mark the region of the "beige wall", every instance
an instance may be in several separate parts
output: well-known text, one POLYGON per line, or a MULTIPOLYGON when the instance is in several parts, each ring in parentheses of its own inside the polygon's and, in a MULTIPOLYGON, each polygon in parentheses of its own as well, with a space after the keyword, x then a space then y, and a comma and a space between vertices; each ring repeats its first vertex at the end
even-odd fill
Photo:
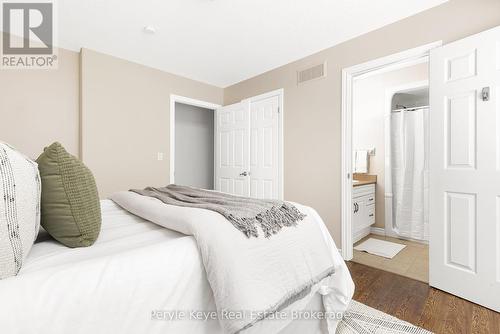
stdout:
POLYGON ((340 247, 341 175, 341 72, 343 68, 439 40, 445 43, 465 37, 500 24, 500 0, 452 0, 442 5, 364 35, 305 58, 227 88, 224 92, 224 104, 234 103, 240 99, 284 87, 284 136, 285 198, 310 205, 317 209, 325 221, 338 246, 340 247), (328 60, 328 78, 296 86, 296 70, 305 66, 319 63, 328 60))
POLYGON ((376 196, 376 220, 375 227, 385 227, 385 122, 387 112, 391 104, 387 105, 387 91, 403 85, 428 80, 428 63, 424 63, 372 76, 362 79, 356 81, 354 86, 353 107, 353 149, 375 149, 375 156, 370 156, 370 163, 369 174, 377 175, 376 196))
POLYGON ((169 150, 170 94, 180 95, 219 104, 223 103, 223 89, 198 82, 85 49, 80 53, 58 49, 59 66, 56 70, 0 70, 0 140, 9 143, 30 157, 37 158, 44 148, 54 141, 60 141, 70 153, 82 158, 95 174, 101 197, 105 197, 115 191, 150 185, 161 185, 169 183, 169 150), (164 161, 157 161, 157 152, 164 152, 164 161))
POLYGON ((79 53, 58 49, 59 69, 47 70, 0 70, 0 140, 9 143, 25 154, 33 158, 37 158, 44 148, 55 141, 60 141, 73 155, 78 155, 78 144, 79 134, 78 130, 79 106, 79 53))
POLYGON ((82 159, 94 173, 101 197, 105 197, 116 191, 152 185, 167 185, 169 181, 169 150, 170 94, 175 94, 222 105, 223 93, 222 89, 133 63, 89 50, 83 49, 81 54, 82 72, 81 77, 82 97, 82 159), (157 152, 164 152, 164 161, 157 161, 157 152))

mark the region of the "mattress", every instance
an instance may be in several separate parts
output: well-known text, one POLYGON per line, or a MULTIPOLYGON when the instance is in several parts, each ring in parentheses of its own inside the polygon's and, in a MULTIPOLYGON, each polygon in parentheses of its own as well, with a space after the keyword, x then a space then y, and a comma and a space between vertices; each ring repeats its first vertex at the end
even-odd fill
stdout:
MULTIPOLYGON (((35 243, 18 276, 0 281, 0 323, 2 333, 51 333, 141 333, 223 333, 217 320, 203 321, 202 317, 216 310, 212 294, 196 244, 193 238, 158 226, 128 213, 109 200, 101 201, 103 221, 101 233, 93 247, 70 249, 49 238, 35 243), (201 311, 197 315, 191 311, 201 311)), ((307 319, 293 322, 280 333, 324 333, 324 325, 321 320, 307 319)), ((321 296, 317 295, 311 302, 307 309, 322 310, 321 296)), ((343 277, 348 273, 339 273, 339 280, 343 277)))

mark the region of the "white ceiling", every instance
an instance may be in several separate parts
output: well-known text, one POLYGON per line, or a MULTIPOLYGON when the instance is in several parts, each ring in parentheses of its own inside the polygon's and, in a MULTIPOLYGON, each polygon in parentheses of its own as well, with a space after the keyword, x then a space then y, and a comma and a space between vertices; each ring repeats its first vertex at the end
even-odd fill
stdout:
POLYGON ((143 0, 58 0, 58 45, 75 51, 84 47, 221 87, 225 87, 298 59, 445 2, 445 0, 143 0), (147 34, 142 29, 148 25, 155 26, 156 34, 147 34))

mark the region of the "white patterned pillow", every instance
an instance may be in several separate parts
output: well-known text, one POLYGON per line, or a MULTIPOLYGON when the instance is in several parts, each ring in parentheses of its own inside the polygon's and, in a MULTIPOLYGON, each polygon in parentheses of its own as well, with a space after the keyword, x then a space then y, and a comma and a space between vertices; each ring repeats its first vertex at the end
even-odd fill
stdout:
POLYGON ((40 223, 40 201, 41 183, 37 164, 15 150, 7 144, 0 142, 0 279, 17 275, 38 234, 40 223))

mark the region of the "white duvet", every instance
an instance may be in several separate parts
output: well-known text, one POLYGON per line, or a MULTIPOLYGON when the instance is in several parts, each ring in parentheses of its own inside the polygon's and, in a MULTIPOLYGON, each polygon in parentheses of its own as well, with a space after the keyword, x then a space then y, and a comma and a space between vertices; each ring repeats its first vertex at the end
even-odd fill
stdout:
POLYGON ((326 317, 329 333, 334 333, 340 318, 337 314, 341 314, 347 307, 351 297, 348 287, 339 287, 332 277, 345 264, 332 254, 334 245, 330 236, 323 232, 324 225, 321 219, 313 209, 295 204, 307 216, 294 227, 285 228, 268 238, 248 238, 218 213, 209 210, 164 204, 158 199, 127 191, 113 194, 111 199, 129 212, 169 229, 193 236, 196 241, 213 294, 218 313, 218 318, 226 333, 277 333, 287 325, 293 314, 303 309, 319 290, 322 294, 324 307, 328 311, 333 313, 326 317))
MULTIPOLYGON (((176 311, 203 311, 202 316, 216 310, 213 296, 197 246, 194 238, 160 227, 128 213, 110 201, 102 201, 103 221, 101 235, 93 246, 86 248, 70 249, 52 240, 40 242, 35 244, 18 276, 0 281, 0 326, 2 333, 17 333, 28 334, 89 333, 158 334, 162 333, 187 334, 197 333, 218 334, 224 333, 217 320, 200 321, 199 313, 185 317, 175 316, 176 311), (158 315, 173 316, 162 320, 158 315)), ((330 238, 330 251, 339 267, 331 279, 337 290, 329 295, 336 296, 340 308, 349 300, 353 290, 352 279, 330 238)), ((300 333, 317 334, 326 332, 325 321, 313 319, 300 319, 290 323, 279 333, 284 334, 300 333)), ((316 293, 303 310, 323 311, 322 297, 316 293)), ((324 235, 330 237, 322 225, 324 235)))

